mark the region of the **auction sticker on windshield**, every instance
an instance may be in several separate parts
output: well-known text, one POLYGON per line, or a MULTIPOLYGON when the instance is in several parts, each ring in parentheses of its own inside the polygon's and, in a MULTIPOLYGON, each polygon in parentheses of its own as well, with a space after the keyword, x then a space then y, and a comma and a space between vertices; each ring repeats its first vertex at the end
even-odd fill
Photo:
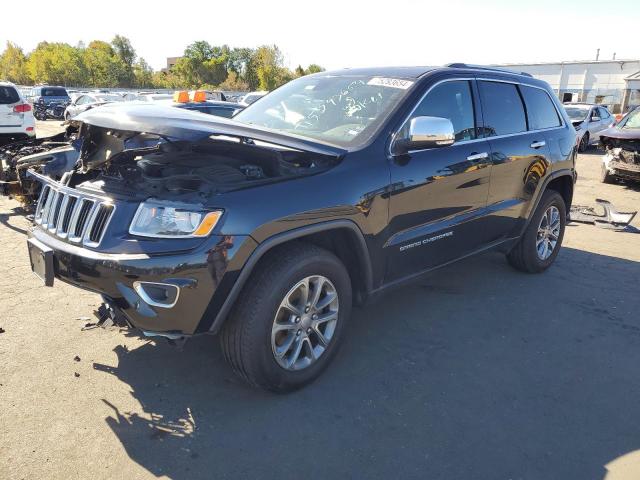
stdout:
POLYGON ((374 85, 402 89, 408 89, 415 82, 408 80, 391 78, 377 77, 373 77, 366 83, 369 85, 374 85))

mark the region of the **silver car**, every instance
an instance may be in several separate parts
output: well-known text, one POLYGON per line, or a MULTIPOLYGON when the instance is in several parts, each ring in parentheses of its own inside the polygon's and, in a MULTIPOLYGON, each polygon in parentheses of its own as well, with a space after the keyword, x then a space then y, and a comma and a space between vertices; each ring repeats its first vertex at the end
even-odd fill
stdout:
POLYGON ((598 144, 600 137, 600 133, 613 125, 615 119, 605 106, 599 105, 580 103, 565 103, 564 107, 578 135, 578 148, 580 152, 584 152, 590 145, 598 144))
POLYGON ((123 102, 124 100, 122 96, 117 94, 99 93, 86 93, 88 94, 83 94, 74 99, 71 104, 67 106, 64 115, 65 120, 68 120, 85 111, 95 107, 109 103, 118 102, 123 102))

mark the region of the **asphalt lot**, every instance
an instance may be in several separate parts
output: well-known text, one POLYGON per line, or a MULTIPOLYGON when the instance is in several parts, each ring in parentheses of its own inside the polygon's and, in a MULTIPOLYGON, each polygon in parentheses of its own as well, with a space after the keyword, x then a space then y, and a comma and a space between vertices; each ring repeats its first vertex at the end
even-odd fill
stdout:
MULTIPOLYGON (((576 223, 567 227, 564 246, 554 266, 543 275, 526 275, 512 270, 497 252, 459 262, 354 313, 346 342, 332 367, 313 386, 283 397, 247 388, 226 368, 216 338, 199 338, 188 343, 183 352, 111 329, 82 329, 99 303, 98 297, 58 282, 54 288, 44 288, 29 270, 25 241, 27 224, 17 202, 1 198, 0 203, 0 328, 0 479, 146 479, 327 478, 514 479, 640 479, 640 380, 637 367, 640 363, 640 234, 614 232, 576 223)), ((599 184, 599 153, 580 155, 576 204, 593 204, 595 197, 609 199, 622 211, 640 208, 640 186, 599 184)))

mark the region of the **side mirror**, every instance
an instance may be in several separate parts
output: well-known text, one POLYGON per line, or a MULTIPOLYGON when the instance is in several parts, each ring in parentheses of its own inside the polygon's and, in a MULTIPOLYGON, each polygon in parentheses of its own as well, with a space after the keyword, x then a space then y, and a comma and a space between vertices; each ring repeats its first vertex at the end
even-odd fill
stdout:
POLYGON ((598 116, 593 116, 591 120, 591 122, 597 122, 601 120, 602 119, 598 116))
POLYGON ((402 154, 411 150, 433 148, 448 146, 453 144, 455 140, 455 134, 452 122, 448 119, 439 117, 422 116, 411 119, 408 131, 406 138, 400 139, 397 145, 402 154))

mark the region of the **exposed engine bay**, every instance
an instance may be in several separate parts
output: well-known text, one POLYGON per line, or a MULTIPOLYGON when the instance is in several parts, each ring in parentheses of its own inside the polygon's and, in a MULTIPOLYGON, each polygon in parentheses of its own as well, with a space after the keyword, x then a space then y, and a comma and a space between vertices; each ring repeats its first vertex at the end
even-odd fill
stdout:
POLYGON ((109 129, 85 124, 80 129, 81 146, 79 159, 71 175, 66 181, 69 186, 76 186, 106 194, 134 197, 182 198, 195 196, 206 198, 214 194, 320 172, 332 166, 336 161, 335 157, 302 151, 262 142, 257 143, 250 139, 225 136, 205 135, 196 140, 186 140, 162 135, 109 129))

